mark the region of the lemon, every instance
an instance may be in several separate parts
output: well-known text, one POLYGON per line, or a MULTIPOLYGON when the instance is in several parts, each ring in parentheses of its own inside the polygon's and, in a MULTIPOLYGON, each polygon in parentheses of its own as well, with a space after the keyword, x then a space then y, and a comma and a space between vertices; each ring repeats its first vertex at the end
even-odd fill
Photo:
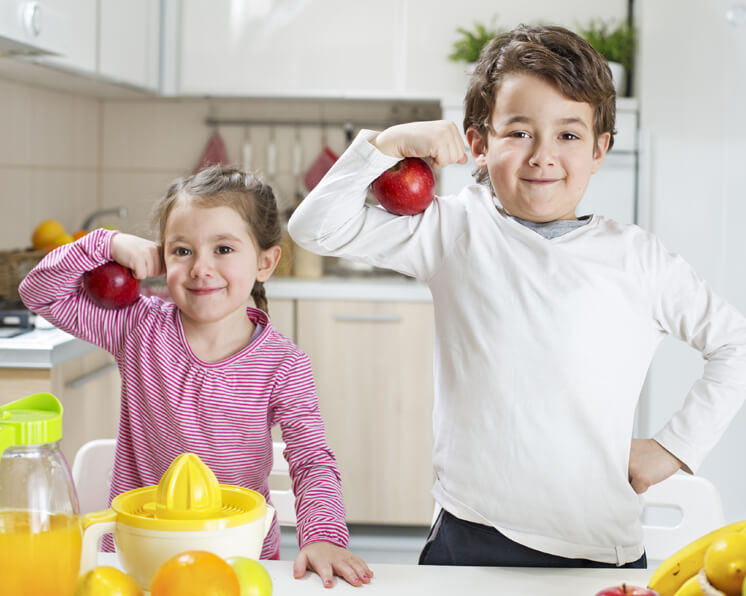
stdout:
POLYGON ((116 568, 108 566, 100 566, 82 575, 79 579, 76 587, 75 596, 143 596, 142 590, 133 578, 116 568))
POLYGON ((74 241, 74 239, 70 234, 64 233, 55 238, 54 240, 46 249, 50 251, 60 246, 74 241))
POLYGON ((45 220, 38 224, 34 230, 31 238, 32 244, 35 250, 48 250, 50 246, 54 243, 57 238, 65 234, 65 230, 61 223, 55 220, 45 220))
POLYGON ((730 596, 741 596, 743 584, 746 577, 746 534, 740 533, 733 533, 725 536, 713 542, 706 552, 704 559, 704 567, 707 578, 712 585, 730 596))
POLYGON ((238 576, 241 591, 239 596, 272 596, 273 587, 271 577, 262 564, 255 560, 241 556, 233 556, 226 559, 238 576))

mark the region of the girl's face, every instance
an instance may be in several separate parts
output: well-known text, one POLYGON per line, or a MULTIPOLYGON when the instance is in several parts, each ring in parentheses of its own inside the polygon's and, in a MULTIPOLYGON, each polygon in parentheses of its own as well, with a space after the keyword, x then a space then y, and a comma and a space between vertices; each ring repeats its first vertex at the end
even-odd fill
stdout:
POLYGON ((232 316, 245 317, 245 309, 251 302, 251 291, 256 280, 265 281, 272 273, 279 257, 279 249, 275 247, 265 251, 258 250, 250 233, 249 226, 235 210, 227 206, 209 207, 197 207, 186 201, 180 201, 170 212, 165 228, 163 246, 167 283, 170 295, 180 310, 182 317, 195 324, 211 323, 223 321, 232 316))
POLYGON ((472 128, 467 131, 467 137, 478 167, 487 169, 494 189, 501 204, 509 214, 529 221, 542 222, 576 218, 575 209, 583 196, 591 176, 601 166, 608 148, 610 136, 607 132, 594 141, 593 112, 590 104, 569 99, 560 93, 553 85, 534 75, 521 73, 505 76, 496 97, 496 104, 492 118, 494 133, 490 132, 486 146, 478 131, 472 128))

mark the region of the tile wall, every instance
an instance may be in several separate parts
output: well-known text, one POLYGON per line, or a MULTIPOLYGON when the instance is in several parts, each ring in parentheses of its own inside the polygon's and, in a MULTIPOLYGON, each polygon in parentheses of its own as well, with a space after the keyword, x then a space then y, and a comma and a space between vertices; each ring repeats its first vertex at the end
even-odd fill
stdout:
POLYGON ((30 246, 30 234, 36 224, 43 219, 57 219, 72 232, 79 227, 90 210, 95 209, 99 201, 100 105, 98 100, 13 82, 0 79, 0 250, 30 246))
POLYGON ((193 171, 214 129, 206 123, 207 119, 250 121, 249 125, 219 125, 217 129, 225 143, 229 159, 239 166, 242 162, 242 148, 247 141, 251 144, 251 168, 266 178, 268 141, 273 137, 276 145, 276 174, 271 181, 282 209, 294 206, 303 189, 302 176, 326 142, 337 155, 348 146, 345 131, 338 121, 350 121, 357 129, 383 127, 387 122, 439 118, 440 106, 433 102, 388 102, 384 101, 223 99, 99 98, 0 79, 0 250, 30 246, 30 234, 37 223, 45 219, 58 219, 71 233, 80 227, 86 216, 94 210, 123 206, 129 210, 126 220, 113 216, 100 217, 94 225, 111 225, 128 232, 151 236, 150 215, 151 206, 173 179, 193 171), (294 175, 293 153, 296 142, 301 146, 300 176, 294 175))

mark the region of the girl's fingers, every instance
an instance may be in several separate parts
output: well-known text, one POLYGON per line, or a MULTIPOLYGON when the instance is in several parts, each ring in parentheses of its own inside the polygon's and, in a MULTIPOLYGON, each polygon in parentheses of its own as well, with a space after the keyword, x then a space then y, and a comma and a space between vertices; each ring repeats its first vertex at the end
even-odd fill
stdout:
POLYGON ((334 570, 337 575, 342 578, 350 584, 354 586, 361 586, 363 583, 363 574, 355 569, 351 564, 351 560, 347 560, 343 561, 340 561, 335 564, 334 570))

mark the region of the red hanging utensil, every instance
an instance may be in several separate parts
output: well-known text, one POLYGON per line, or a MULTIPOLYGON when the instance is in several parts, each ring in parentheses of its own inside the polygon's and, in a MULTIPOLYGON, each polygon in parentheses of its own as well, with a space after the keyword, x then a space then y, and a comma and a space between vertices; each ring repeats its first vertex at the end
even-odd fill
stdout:
POLYGON ((211 136, 196 168, 194 170, 194 174, 212 165, 228 165, 229 162, 224 141, 217 130, 211 136))
POLYGON ((338 156, 325 144, 321 151, 312 164, 306 172, 304 178, 304 183, 307 190, 310 191, 315 187, 337 160, 338 156))

